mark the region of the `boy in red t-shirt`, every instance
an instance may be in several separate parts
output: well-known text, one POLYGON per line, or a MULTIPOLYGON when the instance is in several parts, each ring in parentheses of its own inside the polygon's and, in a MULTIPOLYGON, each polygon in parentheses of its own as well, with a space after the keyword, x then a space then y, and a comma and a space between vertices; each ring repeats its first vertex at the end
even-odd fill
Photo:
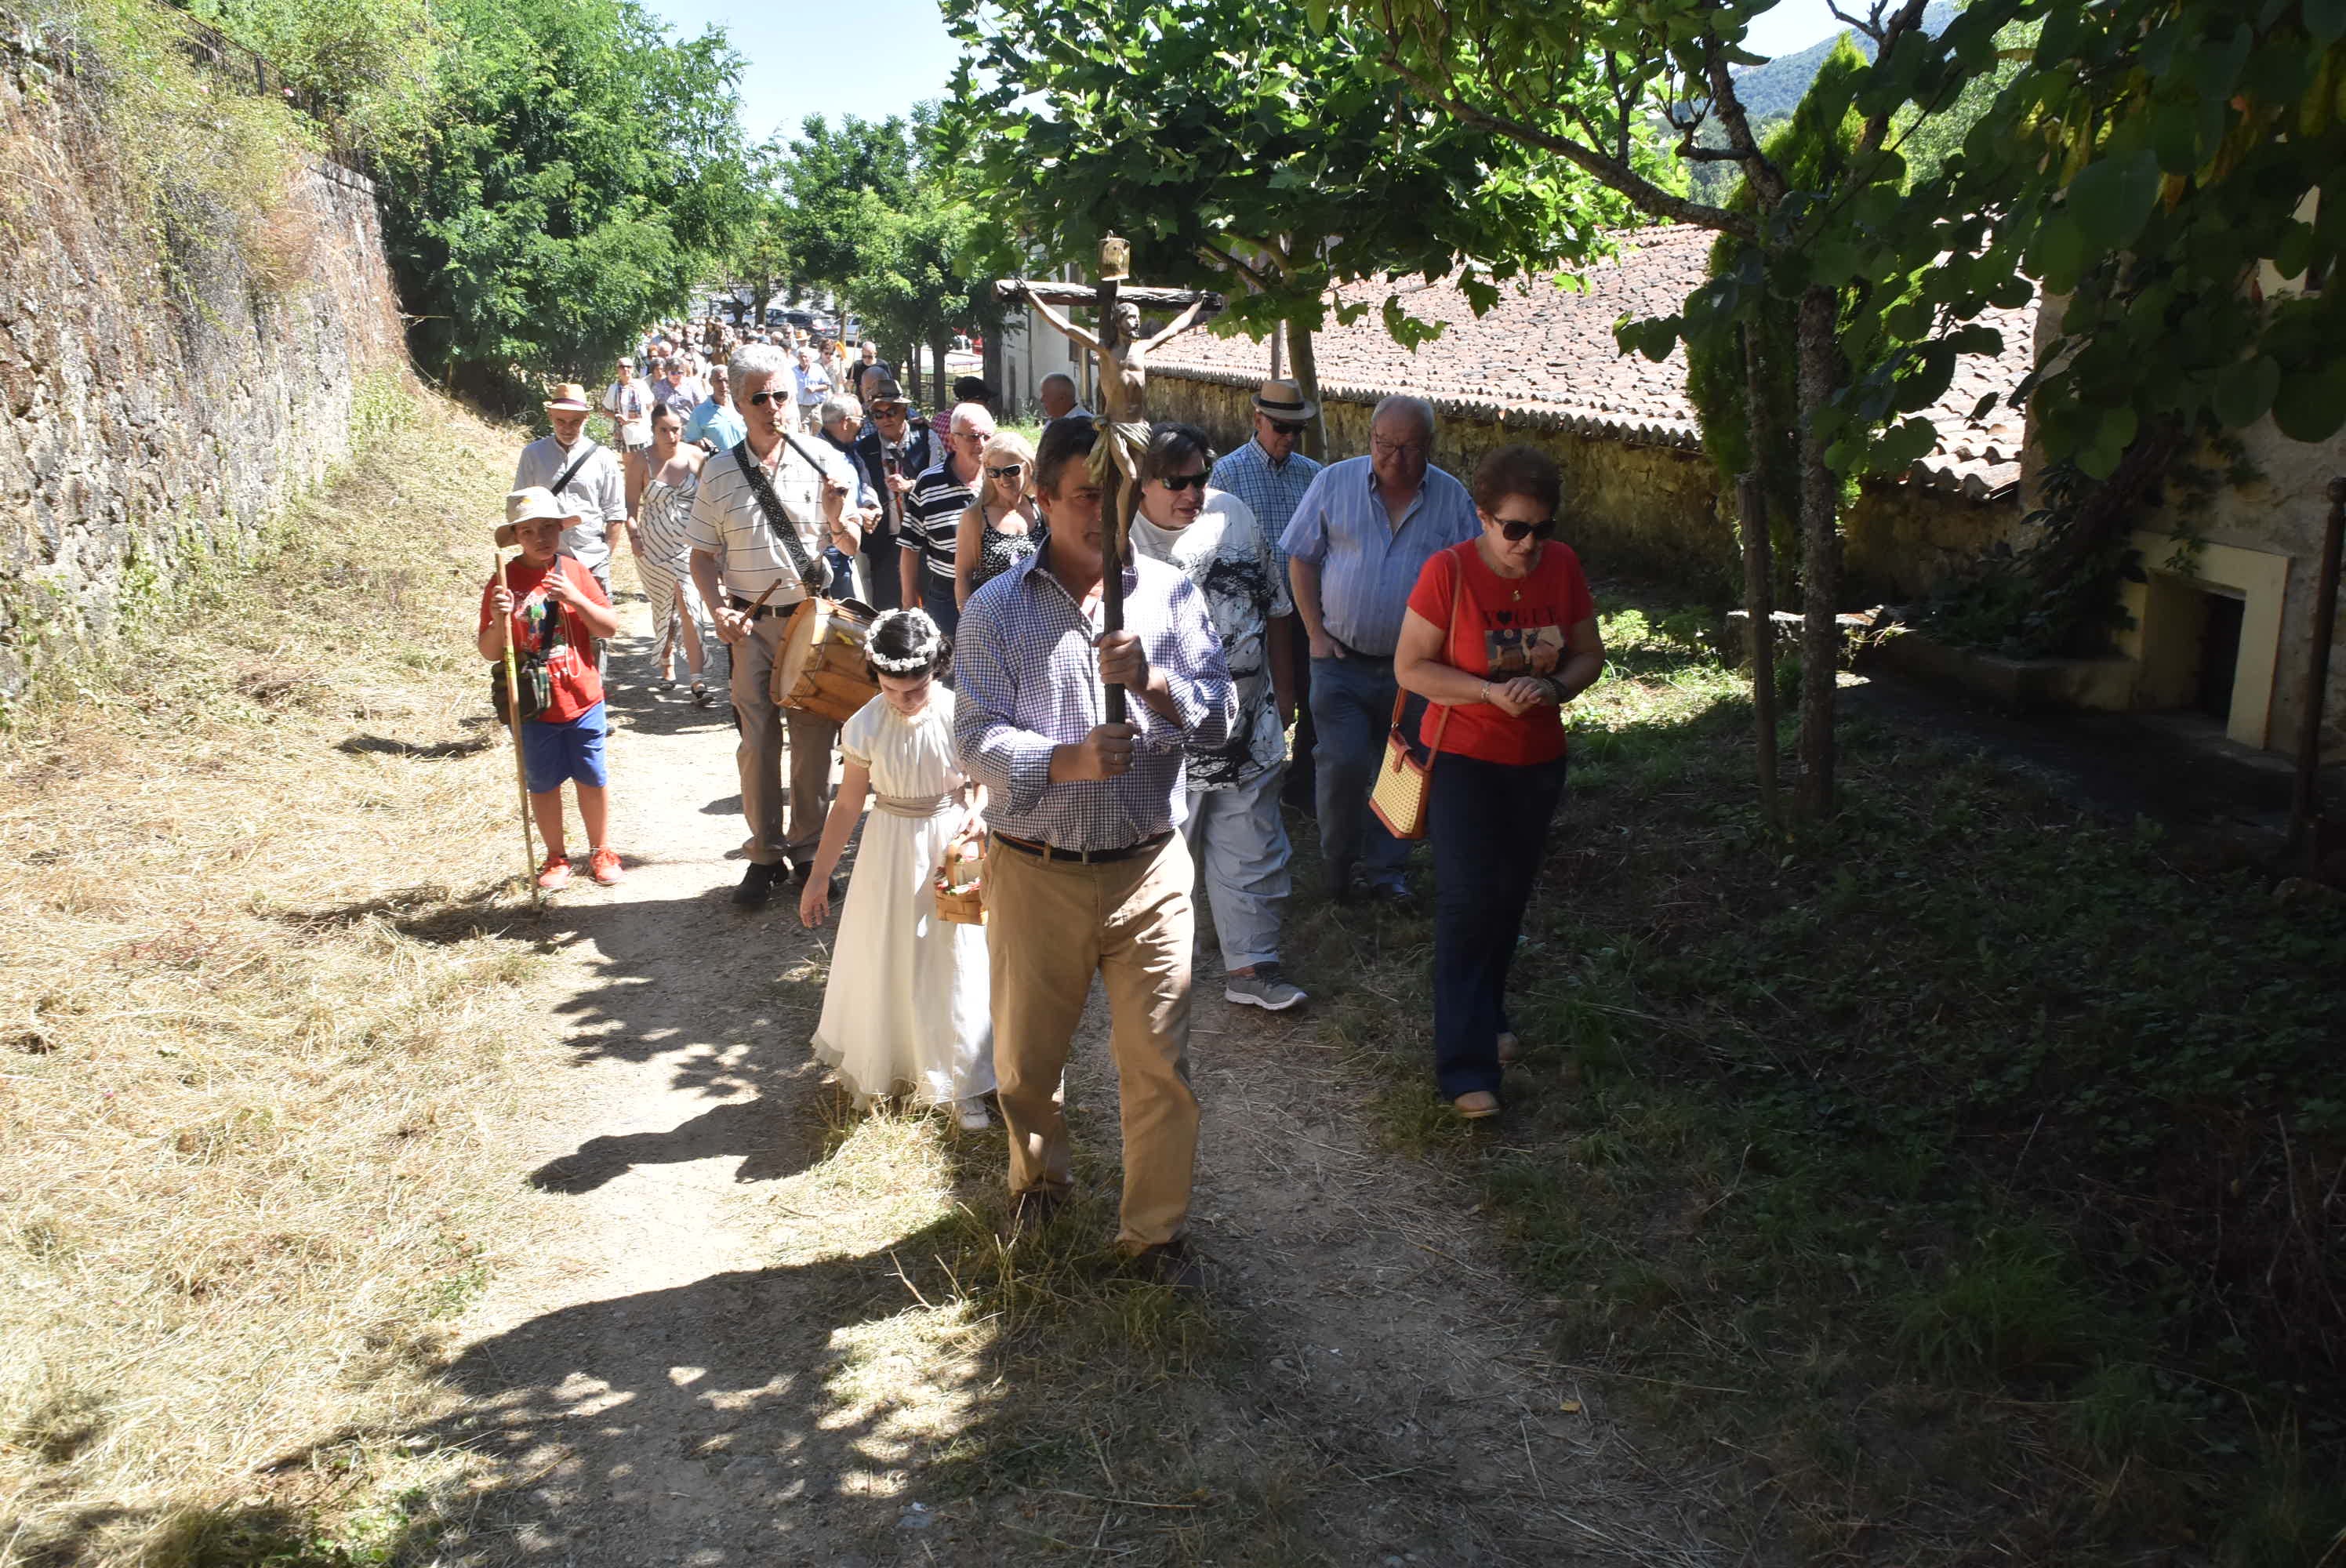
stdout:
POLYGON ((617 622, 608 600, 592 574, 558 552, 562 530, 579 520, 576 513, 543 487, 527 487, 507 495, 508 520, 495 534, 499 546, 519 544, 523 555, 484 586, 475 641, 483 657, 501 664, 511 635, 516 658, 543 662, 550 692, 543 709, 520 726, 524 767, 533 816, 549 852, 536 877, 540 889, 557 891, 570 881, 560 786, 572 780, 590 849, 589 872, 597 883, 615 884, 622 875, 618 855, 607 844, 607 722, 602 683, 591 656, 593 639, 615 636, 617 622))

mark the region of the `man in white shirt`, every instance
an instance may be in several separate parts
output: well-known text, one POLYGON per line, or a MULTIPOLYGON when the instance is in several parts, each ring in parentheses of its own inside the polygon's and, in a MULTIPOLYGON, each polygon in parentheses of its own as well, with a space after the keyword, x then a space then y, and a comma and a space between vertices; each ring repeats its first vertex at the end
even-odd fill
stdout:
POLYGON ((771 695, 772 672, 790 616, 811 591, 798 565, 804 559, 820 576, 827 546, 852 559, 860 545, 860 531, 846 504, 856 487, 852 465, 823 443, 787 436, 796 392, 789 359, 773 347, 745 345, 728 366, 738 410, 746 424, 745 452, 762 473, 781 515, 770 518, 754 484, 731 451, 714 454, 704 467, 687 527, 693 580, 732 654, 731 697, 741 726, 737 756, 750 864, 733 899, 737 906, 762 907, 776 879, 794 871, 801 881, 811 871, 830 799, 831 756, 840 726, 815 714, 778 707, 771 695), (785 731, 791 759, 787 832, 784 826, 780 760, 785 731), (790 527, 795 549, 776 530, 790 527))
POLYGON ((635 361, 631 357, 622 357, 617 363, 615 381, 607 390, 602 400, 603 409, 611 415, 622 446, 630 453, 649 445, 651 402, 647 390, 637 382, 635 361))
POLYGON ((1046 423, 1063 418, 1075 418, 1089 421, 1096 417, 1077 402, 1076 383, 1071 377, 1060 372, 1045 376, 1037 385, 1036 393, 1046 423))
POLYGON ((624 477, 617 456, 583 433, 590 409, 583 385, 563 382, 545 404, 553 433, 525 444, 517 460, 512 488, 545 487, 574 508, 577 522, 561 535, 561 553, 572 556, 596 576, 608 597, 612 553, 625 539, 627 511, 624 477))
POLYGON ((813 347, 802 347, 797 351, 797 364, 794 374, 799 428, 808 433, 814 433, 820 430, 819 411, 823 399, 831 393, 833 384, 832 377, 820 362, 813 347))

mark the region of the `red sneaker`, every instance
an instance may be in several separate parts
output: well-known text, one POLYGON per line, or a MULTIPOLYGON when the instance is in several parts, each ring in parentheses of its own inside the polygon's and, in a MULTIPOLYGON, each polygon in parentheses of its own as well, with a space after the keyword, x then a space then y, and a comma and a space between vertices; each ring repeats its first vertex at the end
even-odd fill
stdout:
POLYGON ((549 892, 559 891, 566 886, 571 878, 571 867, 566 854, 550 854, 540 869, 536 878, 536 885, 542 891, 549 892))
POLYGON ((589 863, 590 875, 595 881, 602 885, 612 885, 621 881, 624 873, 620 860, 616 851, 607 847, 596 847, 591 852, 589 863))

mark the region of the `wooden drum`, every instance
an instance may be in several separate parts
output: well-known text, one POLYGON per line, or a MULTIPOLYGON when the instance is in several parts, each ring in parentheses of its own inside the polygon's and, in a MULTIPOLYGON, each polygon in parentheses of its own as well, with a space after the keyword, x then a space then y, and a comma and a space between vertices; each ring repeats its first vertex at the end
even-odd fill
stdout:
POLYGON ((791 615, 773 671, 771 695, 779 707, 810 712, 842 724, 878 694, 877 683, 869 676, 865 652, 874 613, 862 605, 810 596, 791 615))

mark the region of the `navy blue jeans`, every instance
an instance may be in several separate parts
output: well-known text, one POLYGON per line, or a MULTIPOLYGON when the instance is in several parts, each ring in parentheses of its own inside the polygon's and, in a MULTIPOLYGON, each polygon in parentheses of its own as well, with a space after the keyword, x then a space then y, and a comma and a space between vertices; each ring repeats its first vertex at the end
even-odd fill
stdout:
POLYGON ((926 571, 924 566, 921 579, 923 607, 948 637, 956 636, 959 616, 954 584, 952 579, 943 578, 926 571))
POLYGON ((1391 657, 1360 657, 1311 660, 1309 701, 1315 729, 1316 804, 1324 866, 1331 892, 1341 893, 1356 867, 1374 883, 1403 881, 1409 845, 1392 838, 1370 809, 1368 800, 1382 755, 1398 690, 1391 657))
POLYGON ((1500 1088, 1496 1037, 1505 1027, 1504 989, 1527 902, 1540 870, 1547 832, 1566 784, 1566 759, 1519 767, 1443 753, 1433 765, 1429 817, 1436 880, 1433 961, 1435 1071, 1440 1093, 1446 1098, 1500 1088))

